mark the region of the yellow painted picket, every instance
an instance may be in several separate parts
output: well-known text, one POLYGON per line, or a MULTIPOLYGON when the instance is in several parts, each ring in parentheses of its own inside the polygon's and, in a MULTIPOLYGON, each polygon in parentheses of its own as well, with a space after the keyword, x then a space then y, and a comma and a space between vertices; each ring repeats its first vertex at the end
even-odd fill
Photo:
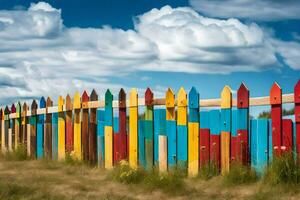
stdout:
POLYGON ((177 104, 178 108, 177 109, 177 125, 187 125, 187 94, 184 89, 185 88, 181 87, 178 93, 178 97, 177 104))
POLYGON ((64 160, 65 158, 65 119, 63 110, 64 100, 62 96, 59 96, 58 101, 58 160, 64 160))
POLYGON ((130 105, 129 112, 129 165, 133 168, 137 168, 138 166, 138 151, 137 153, 138 145, 138 96, 137 91, 136 89, 132 89, 130 93, 130 98, 129 107, 130 105))
POLYGON ((191 176, 195 176, 198 174, 199 164, 199 123, 195 122, 189 122, 188 125, 188 175, 191 176))
POLYGON ((104 130, 105 132, 105 168, 107 169, 111 169, 113 166, 113 135, 113 130, 111 126, 105 126, 104 130))
POLYGON ((74 150, 74 157, 79 160, 82 160, 82 154, 81 137, 81 120, 80 113, 81 106, 80 93, 78 92, 76 92, 74 96, 74 101, 73 105, 74 113, 74 150))

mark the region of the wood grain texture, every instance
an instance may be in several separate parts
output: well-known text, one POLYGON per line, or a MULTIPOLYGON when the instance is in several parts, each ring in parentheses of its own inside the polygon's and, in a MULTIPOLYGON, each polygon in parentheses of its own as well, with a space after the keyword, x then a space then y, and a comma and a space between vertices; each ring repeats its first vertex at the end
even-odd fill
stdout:
MULTIPOLYGON (((37 115, 37 158, 41 159, 42 158, 44 157, 44 131, 45 115, 43 114, 39 114, 41 115, 37 115)), ((43 96, 40 100, 40 108, 46 108, 46 102, 44 97, 43 96)))
POLYGON ((36 113, 37 109, 38 106, 36 101, 34 99, 31 105, 31 109, 30 126, 31 127, 30 134, 30 157, 35 158, 36 158, 37 152, 37 117, 36 113))
POLYGON ((137 168, 138 166, 138 96, 137 91, 136 89, 132 89, 130 93, 129 115, 129 165, 133 168, 137 168))
POLYGON ((154 163, 154 133, 153 114, 153 100, 154 96, 153 93, 150 88, 147 88, 146 92, 145 93, 145 103, 146 107, 145 114, 145 124, 144 128, 145 136, 145 151, 146 165, 146 169, 148 170, 152 170, 154 163))
POLYGON ((69 94, 67 94, 66 99, 66 110, 65 114, 66 120, 66 152, 67 154, 71 154, 74 149, 74 142, 73 125, 73 107, 72 100, 69 94))
POLYGON ((19 101, 16 105, 16 111, 17 117, 13 120, 15 120, 14 135, 15 135, 14 146, 15 150, 18 149, 19 146, 21 141, 21 120, 20 116, 21 112, 21 105, 19 101))
POLYGON ((229 172, 230 166, 230 148, 231 128, 231 117, 232 97, 231 90, 229 86, 225 86, 222 91, 221 94, 221 120, 222 125, 221 132, 221 174, 224 175, 229 172))
POLYGON ((291 153, 293 149, 293 123, 291 119, 283 119, 282 122, 282 142, 281 151, 284 153, 291 153))
POLYGON ((158 169, 159 167, 159 172, 163 173, 167 171, 168 168, 167 163, 167 137, 162 135, 159 135, 158 139, 158 143, 159 147, 158 150, 159 150, 159 154, 158 158, 159 162, 158 169))
MULTIPOLYGON (((44 142, 44 152, 45 158, 50 159, 52 158, 52 113, 48 113, 46 114, 45 123, 44 142)), ((46 108, 50 107, 54 104, 49 96, 46 101, 46 108)))
POLYGON ((81 121, 80 117, 81 111, 81 101, 79 92, 76 92, 74 96, 74 102, 73 106, 74 110, 74 129, 73 127, 74 133, 74 140, 73 145, 74 143, 74 155, 75 159, 80 160, 82 160, 82 147, 81 142, 82 144, 81 135, 81 121))
POLYGON ((197 176, 198 175, 199 165, 199 123, 195 122, 189 122, 188 125, 188 175, 191 177, 197 176))
POLYGON ((28 118, 26 117, 27 115, 28 107, 26 103, 24 103, 22 107, 22 112, 21 121, 22 119, 21 126, 21 142, 27 149, 27 128, 28 118))
POLYGON ((85 104, 89 101, 89 97, 86 91, 84 91, 82 95, 82 125, 81 129, 82 139, 82 144, 83 160, 88 161, 89 159, 89 139, 88 141, 89 135, 88 129, 89 123, 88 125, 89 116, 89 112, 88 108, 84 107, 84 103, 85 104))
POLYGON ((58 160, 64 160, 66 155, 65 134, 65 114, 63 111, 64 100, 62 96, 59 96, 58 101, 58 109, 59 107, 58 114, 58 149, 58 160))
POLYGON ((272 87, 270 91, 270 99, 271 109, 272 129, 272 139, 273 153, 276 157, 276 155, 280 155, 280 149, 282 142, 282 105, 281 107, 282 99, 282 92, 280 86, 275 82, 272 87))
MULTIPOLYGON (((97 119, 96 121, 97 110, 96 108, 92 108, 90 109, 89 128, 89 163, 92 164, 96 164, 97 160, 97 143, 96 139, 97 129, 97 119)), ((90 96, 90 100, 93 101, 97 101, 98 99, 98 95, 94 89, 93 89, 90 96)))
POLYGON ((210 130, 207 128, 201 128, 199 138, 200 136, 199 143, 199 164, 200 168, 207 167, 209 163, 210 159, 210 130))
POLYGON ((111 169, 113 166, 113 142, 112 144, 113 138, 113 131, 111 126, 107 126, 103 127, 105 128, 104 132, 105 132, 105 162, 105 168, 107 169, 111 169))
POLYGON ((172 89, 171 88, 167 88, 169 89, 166 92, 166 120, 175 120, 175 95, 172 89))

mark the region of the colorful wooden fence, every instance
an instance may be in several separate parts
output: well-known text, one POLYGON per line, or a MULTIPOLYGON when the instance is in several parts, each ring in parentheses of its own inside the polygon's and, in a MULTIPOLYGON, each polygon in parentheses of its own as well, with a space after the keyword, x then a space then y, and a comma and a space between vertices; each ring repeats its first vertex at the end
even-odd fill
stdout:
POLYGON ((242 83, 238 90, 236 99, 232 98, 231 87, 225 86, 220 94, 220 99, 202 99, 194 86, 188 93, 181 87, 176 96, 172 89, 168 88, 164 98, 156 98, 149 87, 145 92, 145 98, 138 98, 138 93, 136 89, 132 89, 127 100, 125 91, 121 88, 116 101, 110 90, 106 91, 104 101, 98 100, 98 96, 95 90, 89 95, 85 90, 80 98, 80 93, 75 93, 74 97, 67 95, 65 100, 61 95, 58 99, 57 106, 53 106, 52 98, 41 98, 38 104, 34 99, 29 109, 25 102, 22 107, 20 103, 0 109, 1 153, 12 151, 23 145, 27 149, 27 153, 30 157, 40 159, 44 157, 55 160, 64 160, 67 154, 76 159, 85 161, 93 165, 98 164, 99 167, 111 168, 122 160, 128 160, 130 166, 134 168, 141 167, 151 170, 155 166, 161 171, 168 171, 178 168, 186 171, 191 176, 196 176, 203 167, 213 165, 219 169, 222 174, 228 173, 233 162, 251 166, 260 173, 272 158, 295 150, 299 163, 300 147, 300 81, 297 82, 293 94, 282 95, 280 86, 275 82, 271 88, 270 96, 253 98, 250 97, 248 88, 242 83), (271 119, 249 119, 249 107, 269 104, 271 108, 271 119), (282 119, 282 103, 294 103, 295 111, 295 120, 282 119), (140 108, 144 108, 144 112, 140 113, 140 108))

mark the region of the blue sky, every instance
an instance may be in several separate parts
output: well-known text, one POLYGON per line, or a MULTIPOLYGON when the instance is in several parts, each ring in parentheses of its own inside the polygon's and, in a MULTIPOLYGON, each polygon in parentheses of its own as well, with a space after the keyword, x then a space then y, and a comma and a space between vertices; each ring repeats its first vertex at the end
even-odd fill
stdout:
POLYGON ((300 2, 295 0, 282 1, 260 0, 246 0, 241 2, 233 0, 121 0, 82 1, 76 0, 52 1, 0 0, 0 93, 8 94, 1 98, 0 103, 5 104, 22 99, 38 98, 48 94, 54 98, 61 94, 72 93, 86 89, 90 92, 94 87, 102 95, 106 88, 111 88, 116 93, 121 86, 127 89, 137 87, 141 94, 148 85, 152 88, 157 96, 162 96, 167 87, 172 87, 176 92, 182 85, 188 90, 193 86, 197 87, 202 98, 217 98, 226 83, 235 91, 242 81, 249 87, 251 96, 267 96, 272 83, 276 80, 281 86, 284 93, 290 93, 299 78, 300 62, 300 2))

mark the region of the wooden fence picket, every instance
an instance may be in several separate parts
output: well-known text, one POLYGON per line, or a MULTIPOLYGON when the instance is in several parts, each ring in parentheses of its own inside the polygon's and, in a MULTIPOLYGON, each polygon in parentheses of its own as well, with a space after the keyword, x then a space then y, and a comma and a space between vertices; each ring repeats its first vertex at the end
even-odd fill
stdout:
POLYGON ((65 104, 66 104, 65 121, 65 139, 66 147, 65 145, 66 151, 66 153, 70 155, 72 152, 74 148, 74 142, 73 125, 73 107, 72 100, 69 94, 67 94, 65 104))
POLYGON ((113 110, 112 106, 113 96, 109 89, 108 89, 105 94, 105 125, 104 130, 105 150, 105 162, 104 160, 105 168, 107 169, 111 169, 113 166, 113 110))
POLYGON ((249 164, 249 135, 249 91, 245 84, 243 83, 242 83, 239 88, 237 92, 237 118, 238 122, 237 127, 237 156, 237 161, 240 162, 245 165, 249 164))
POLYGON ((218 169, 220 169, 220 146, 221 142, 220 133, 221 117, 220 110, 211 110, 209 113, 209 118, 210 136, 210 163, 218 169))
POLYGON ((84 91, 82 95, 81 102, 82 100, 82 125, 81 129, 82 139, 82 145, 83 159, 84 161, 88 161, 89 159, 89 145, 88 141, 89 135, 88 128, 89 114, 89 110, 87 104, 89 100, 89 97, 86 91, 84 91))
POLYGON ((53 160, 57 160, 58 158, 58 114, 57 112, 52 114, 52 158, 53 160))
POLYGON ((50 159, 52 158, 52 113, 48 113, 48 108, 53 106, 53 103, 50 97, 48 97, 46 101, 46 116, 45 121, 44 142, 44 152, 45 158, 50 159))
POLYGON ((231 128, 231 117, 232 97, 231 90, 229 86, 225 86, 222 91, 221 94, 221 171, 222 175, 224 175, 229 172, 230 166, 230 148, 231 128))
POLYGON ((66 153, 66 149, 65 130, 65 113, 63 108, 65 103, 65 102, 62 96, 59 96, 58 101, 58 141, 57 145, 58 149, 58 160, 64 160, 65 158, 66 153))
MULTIPOLYGON (((90 164, 95 164, 97 159, 97 146, 96 142, 97 128, 97 110, 96 108, 92 108, 90 109, 89 128, 89 160, 90 164)), ((95 90, 93 89, 90 96, 90 101, 96 101, 98 100, 98 96, 95 90)))
POLYGON ((195 176, 198 174, 199 166, 199 114, 199 94, 195 88, 193 86, 189 93, 189 103, 188 101, 189 107, 189 111, 188 132, 188 175, 191 176, 195 176))
POLYGON ((22 107, 22 112, 21 121, 22 119, 21 128, 21 142, 27 149, 27 126, 28 120, 27 115, 28 107, 26 103, 24 103, 22 107))
POLYGON ((133 88, 130 93, 129 110, 129 164, 131 167, 136 169, 138 166, 138 97, 137 90, 133 88))
POLYGON ((272 129, 272 143, 274 156, 279 155, 280 155, 281 152, 282 138, 282 92, 280 86, 275 82, 272 86, 271 90, 270 91, 270 101, 271 109, 272 129))
POLYGON ((32 104, 31 105, 31 109, 30 126, 30 157, 35 158, 36 158, 37 152, 37 111, 38 105, 36 101, 37 100, 33 100, 32 104))
POLYGON ((150 88, 147 88, 146 92, 145 93, 145 104, 146 108, 145 113, 144 129, 145 133, 145 149, 146 165, 146 169, 150 170, 153 168, 154 160, 154 133, 153 114, 153 97, 154 99, 153 93, 150 88))
POLYGON ((154 163, 157 167, 159 164, 159 136, 162 135, 166 136, 166 109, 159 108, 161 109, 155 109, 154 112, 154 163))
POLYGON ((15 125, 14 128, 14 136, 15 134, 14 146, 15 150, 17 150, 19 146, 21 139, 21 125, 20 127, 21 121, 20 115, 21 113, 21 105, 19 101, 16 105, 16 118, 13 120, 15 121, 14 124, 15 125))
POLYGON ((74 147, 74 158, 78 160, 82 160, 82 151, 81 128, 81 116, 80 118, 81 110, 81 104, 80 93, 78 92, 77 91, 74 95, 73 107, 74 111, 74 124, 73 122, 74 128, 73 126, 74 134, 73 132, 74 139, 73 143, 74 147))
MULTIPOLYGON (((44 114, 41 114, 37 115, 37 158, 43 158, 44 156, 44 130, 45 116, 44 114)), ((40 106, 38 106, 42 109, 46 108, 46 102, 44 97, 43 96, 40 100, 40 106)))
POLYGON ((5 127, 4 122, 4 111, 1 107, 0 112, 0 117, 1 123, 0 127, 1 125, 1 131, 0 129, 1 133, 1 152, 5 152, 5 130, 4 125, 5 127))
MULTIPOLYGON (((176 146, 177 148, 176 128, 176 124, 175 105, 175 95, 172 89, 170 88, 169 87, 166 93, 166 128, 167 142, 168 168, 169 170, 174 169, 174 168, 176 165, 177 155, 177 151, 176 146)), ((183 89, 182 87, 181 91, 183 89)))
MULTIPOLYGON (((10 148, 9 148, 11 152, 14 148, 15 144, 15 121, 14 119, 10 119, 10 132, 9 136, 10 134, 9 138, 10 142, 9 143, 10 148)), ((16 111, 16 107, 14 103, 13 103, 11 107, 11 114, 14 114, 15 116, 16 111)))
POLYGON ((180 88, 180 89, 177 96, 178 96, 178 100, 177 119, 177 165, 180 170, 184 170, 184 172, 187 168, 188 154, 188 148, 187 150, 188 144, 187 121, 187 94, 183 88, 180 88))

